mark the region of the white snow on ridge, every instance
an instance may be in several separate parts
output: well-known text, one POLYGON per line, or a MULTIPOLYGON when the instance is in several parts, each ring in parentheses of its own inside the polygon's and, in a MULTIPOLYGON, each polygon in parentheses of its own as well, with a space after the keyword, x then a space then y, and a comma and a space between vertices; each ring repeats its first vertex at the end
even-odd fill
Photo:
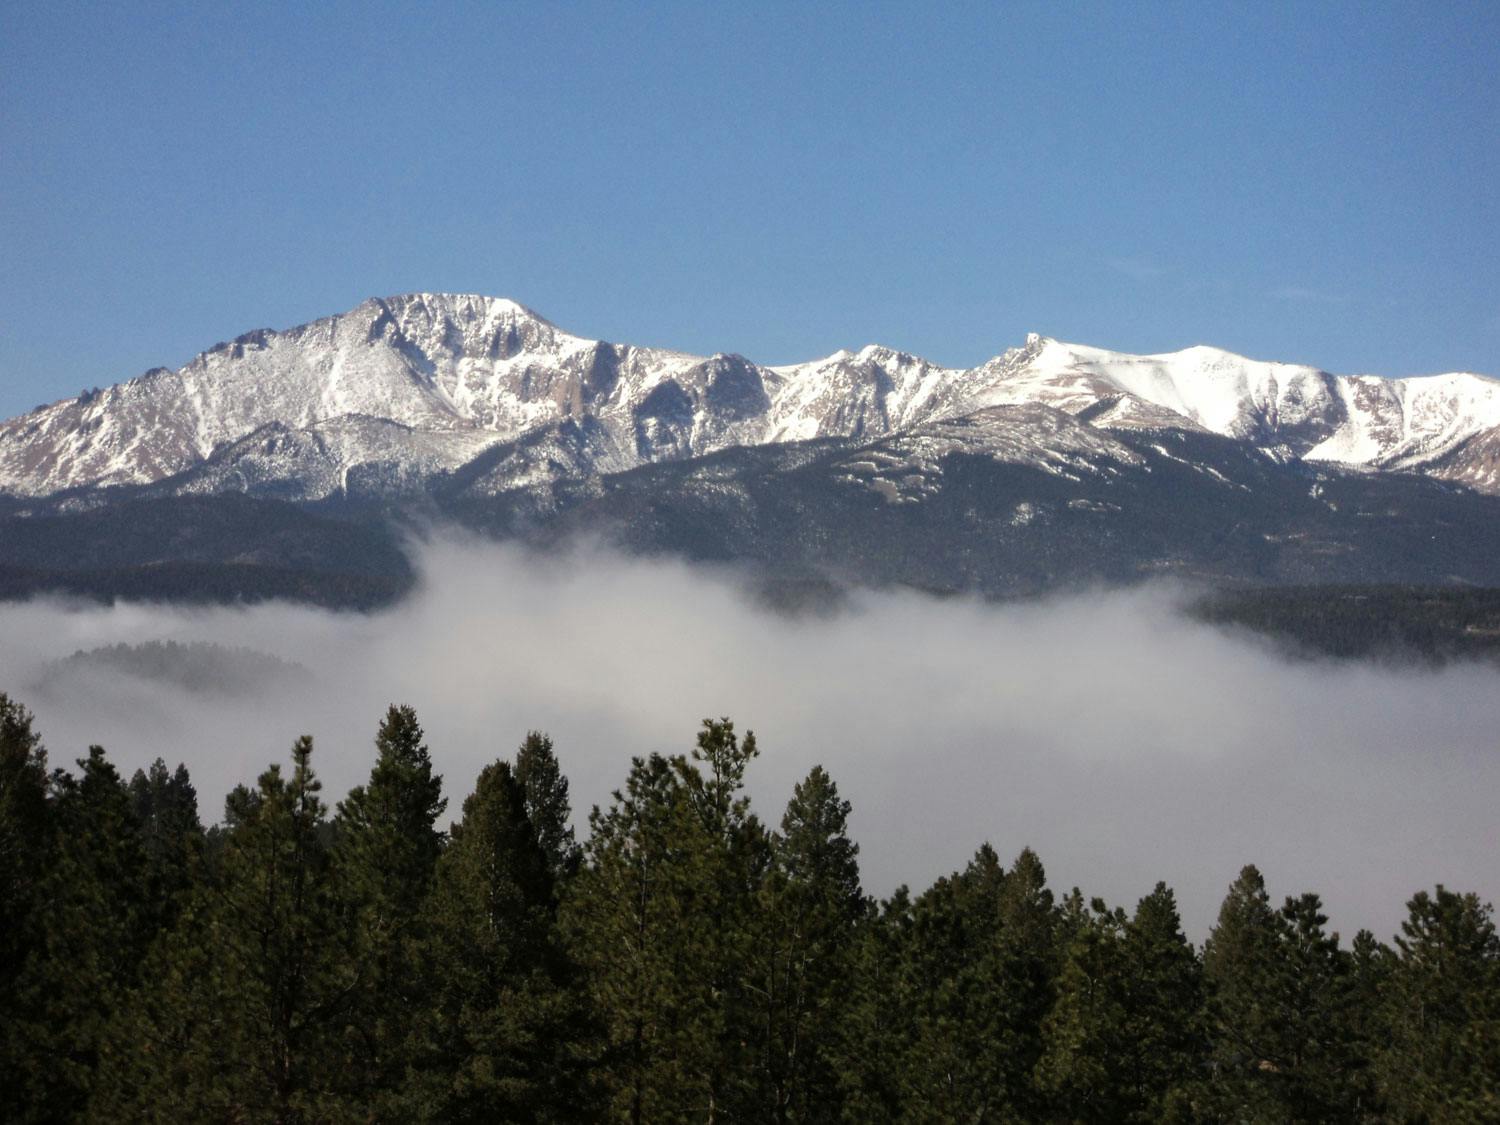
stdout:
POLYGON ((856 352, 842 350, 821 360, 769 369, 778 379, 763 440, 769 442, 804 440, 833 433, 844 435, 881 434, 906 428, 937 414, 936 399, 942 388, 957 384, 966 375, 962 370, 941 368, 921 358, 878 345, 869 345, 856 352))
POLYGON ((985 397, 1000 401, 1042 401, 1076 412, 1112 394, 1123 394, 1166 409, 1210 431, 1238 438, 1254 438, 1269 424, 1304 422, 1326 397, 1326 384, 1335 377, 1308 367, 1256 361, 1204 346, 1159 355, 1131 355, 1034 336, 1028 342, 1029 360, 985 397))
POLYGON ((1436 465, 1479 435, 1500 426, 1500 380, 1468 373, 1392 379, 1369 376, 1337 376, 1306 366, 1253 360, 1203 345, 1157 355, 1132 355, 1032 336, 1008 377, 1002 376, 976 391, 971 401, 981 404, 1039 402, 1076 414, 1121 395, 1094 424, 1160 427, 1163 414, 1142 409, 1146 403, 1212 432, 1271 448, 1285 448, 1303 458, 1379 468, 1416 469, 1436 465))
POLYGON ((1417 467, 1446 455, 1481 432, 1500 425, 1500 381, 1468 372, 1389 380, 1370 376, 1344 377, 1337 382, 1350 420, 1330 437, 1303 455, 1309 459, 1380 465, 1399 468, 1417 467))
MULTIPOLYGON (((1414 469, 1496 490, 1500 482, 1500 382, 1470 373, 1390 380, 1367 376, 1336 376, 1305 366, 1253 360, 1203 345, 1160 355, 1133 355, 1036 336, 972 370, 946 369, 914 355, 874 345, 801 364, 765 368, 733 355, 702 356, 595 341, 567 333, 513 300, 479 296, 419 293, 364 302, 351 311, 281 332, 260 330, 209 350, 175 373, 162 370, 0 424, 0 491, 36 496, 72 487, 153 482, 230 457, 249 456, 244 472, 312 472, 308 453, 274 455, 235 444, 269 424, 316 435, 316 476, 333 489, 358 465, 392 466, 407 446, 413 466, 443 471, 491 446, 566 423, 589 421, 588 433, 569 438, 569 466, 608 471, 740 445, 834 437, 874 438, 1000 406, 1033 404, 1063 411, 1095 429, 1203 429, 1292 456, 1379 468, 1414 469), (382 419, 395 427, 338 424, 340 419, 382 419)), ((227 467, 213 479, 239 479, 227 467)))

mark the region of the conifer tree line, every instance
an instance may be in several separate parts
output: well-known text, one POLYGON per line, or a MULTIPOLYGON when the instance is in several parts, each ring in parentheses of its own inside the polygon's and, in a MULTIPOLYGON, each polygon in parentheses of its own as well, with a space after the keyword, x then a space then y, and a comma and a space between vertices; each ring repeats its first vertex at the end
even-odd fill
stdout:
POLYGON ((1040 857, 1026 849, 1007 866, 990 846, 924 891, 875 902, 862 887, 847 803, 822 767, 803 778, 775 827, 758 820, 744 789, 757 744, 726 720, 705 720, 689 753, 637 758, 580 843, 572 832, 568 782, 550 739, 538 732, 482 770, 460 808, 450 810, 415 712, 393 705, 378 726, 370 778, 331 807, 320 791, 311 739, 226 798, 221 822, 205 829, 188 771, 159 762, 125 779, 97 746, 71 770, 52 769, 28 711, 0 694, 0 1119, 16 1122, 1491 1122, 1500 1120, 1500 946, 1488 903, 1441 887, 1415 894, 1390 946, 1363 931, 1345 946, 1310 893, 1273 904, 1255 867, 1239 872, 1201 949, 1184 937, 1172 890, 1161 884, 1129 910, 1049 888, 1040 857))

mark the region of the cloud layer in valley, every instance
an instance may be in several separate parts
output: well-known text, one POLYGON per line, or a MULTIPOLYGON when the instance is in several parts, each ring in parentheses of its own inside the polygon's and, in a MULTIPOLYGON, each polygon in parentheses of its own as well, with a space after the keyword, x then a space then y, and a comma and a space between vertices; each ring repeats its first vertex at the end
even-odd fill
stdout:
POLYGON ((512 548, 447 541, 424 549, 420 591, 396 609, 368 617, 280 605, 204 610, 134 605, 105 608, 42 602, 0 607, 0 685, 33 709, 55 765, 68 764, 97 741, 126 773, 158 756, 188 763, 206 820, 217 817, 227 789, 285 756, 297 734, 316 735, 315 763, 333 800, 368 774, 373 731, 388 702, 411 702, 426 727, 455 815, 479 768, 537 727, 552 733, 572 782, 579 822, 623 780, 631 755, 688 750, 701 717, 729 715, 761 741, 750 787, 762 818, 775 822, 795 780, 821 761, 850 801, 868 890, 882 896, 903 880, 918 888, 960 865, 987 839, 1007 861, 1025 844, 1038 849, 1058 890, 1074 885, 1128 907, 1160 878, 1176 888, 1190 932, 1201 938, 1240 865, 1257 862, 1275 896, 1316 889, 1345 933, 1364 925, 1389 938, 1411 893, 1436 882, 1498 898, 1500 672, 1468 665, 1436 672, 1284 661, 1259 643, 1186 621, 1165 589, 1000 606, 906 594, 867 594, 833 615, 786 618, 757 607, 728 576, 593 551, 542 560, 512 548), (123 674, 114 662, 55 662, 83 649, 154 641, 207 642, 270 654, 295 670, 206 693, 177 679, 123 674))

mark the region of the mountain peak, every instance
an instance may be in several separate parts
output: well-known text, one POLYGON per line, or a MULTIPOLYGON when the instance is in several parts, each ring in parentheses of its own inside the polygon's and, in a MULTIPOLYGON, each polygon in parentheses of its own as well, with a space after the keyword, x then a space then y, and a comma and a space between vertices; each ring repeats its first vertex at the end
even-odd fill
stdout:
POLYGON ((1283 361, 1269 361, 1259 360, 1222 348, 1200 343, 1177 350, 1148 357, 1155 359, 1179 359, 1203 366, 1248 366, 1305 369, 1305 365, 1288 363, 1283 361))
POLYGON ((506 319, 529 321, 555 328, 552 323, 530 308, 511 298, 472 293, 415 291, 381 297, 372 297, 361 303, 360 308, 411 310, 421 308, 433 312, 468 319, 483 318, 495 320, 506 319))
POLYGON ((1286 446, 1298 457, 1397 467, 1435 466, 1469 440, 1493 430, 1500 447, 1500 382, 1466 375, 1412 381, 1333 376, 1308 367, 1255 361, 1204 344, 1161 355, 1131 355, 1028 333, 1024 344, 967 371, 944 368, 909 353, 874 343, 809 362, 767 369, 737 355, 698 356, 574 337, 514 299, 479 294, 418 291, 368 299, 352 310, 281 331, 257 330, 210 349, 175 373, 159 372, 0 424, 0 491, 36 496, 70 488, 158 482, 201 466, 218 450, 272 422, 313 436, 309 445, 338 463, 326 475, 334 489, 360 466, 422 465, 421 473, 450 472, 490 448, 573 425, 588 436, 568 461, 604 473, 735 446, 894 433, 1000 406, 1039 405, 1099 428, 1200 428, 1260 446, 1286 446), (379 421, 381 426, 345 424, 353 417, 379 421))

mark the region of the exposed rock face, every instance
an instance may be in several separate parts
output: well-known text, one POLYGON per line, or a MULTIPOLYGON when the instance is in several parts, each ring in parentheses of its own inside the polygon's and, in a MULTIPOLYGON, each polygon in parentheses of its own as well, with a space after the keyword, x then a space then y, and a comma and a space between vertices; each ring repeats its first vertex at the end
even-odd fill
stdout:
POLYGON ((1346 463, 1370 469, 1414 471, 1500 494, 1500 382, 1470 373, 1395 380, 1332 374, 1296 365, 1259 362, 1203 346, 1157 356, 1128 355, 1037 337, 971 370, 945 369, 912 355, 874 346, 794 366, 763 367, 737 355, 696 356, 574 337, 513 301, 469 295, 416 294, 366 301, 350 312, 284 331, 258 330, 209 349, 176 373, 164 369, 0 424, 0 492, 29 497, 98 486, 155 484, 176 493, 246 492, 307 501, 337 494, 401 497, 441 478, 495 491, 559 477, 587 477, 731 448, 833 437, 867 441, 969 417, 999 458, 1068 459, 1082 443, 1108 450, 1111 431, 1172 430, 1220 434, 1284 459, 1346 463), (1067 415, 1073 426, 1040 424, 1044 414, 991 412, 1021 405, 1067 415), (1059 447, 1038 451, 1050 432, 1059 447))

